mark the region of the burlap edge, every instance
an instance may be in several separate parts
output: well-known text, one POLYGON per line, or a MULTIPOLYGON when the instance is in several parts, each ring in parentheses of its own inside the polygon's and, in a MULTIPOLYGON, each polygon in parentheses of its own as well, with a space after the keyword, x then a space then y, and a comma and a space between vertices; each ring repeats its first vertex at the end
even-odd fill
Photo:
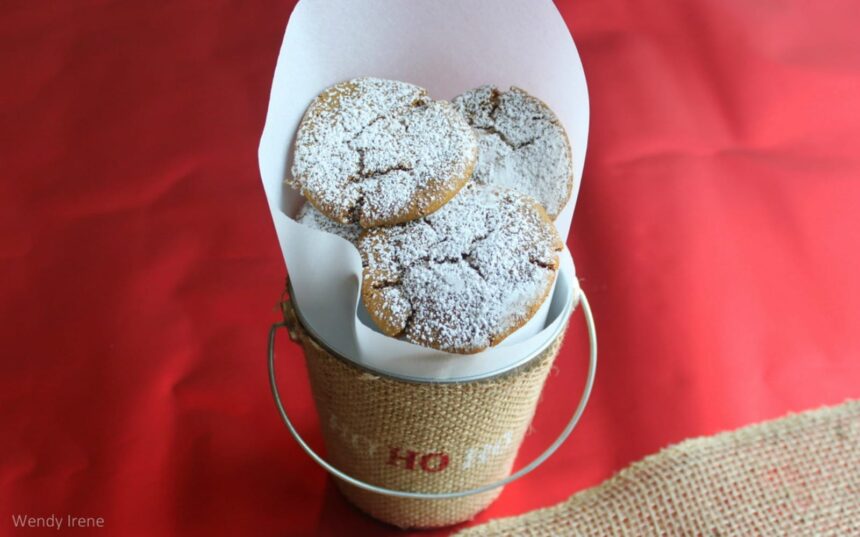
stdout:
POLYGON ((571 502, 584 501, 625 480, 653 461, 674 453, 687 453, 701 451, 704 447, 724 441, 740 444, 743 439, 776 437, 787 433, 798 423, 822 421, 832 417, 860 413, 860 400, 847 399, 837 405, 823 405, 810 411, 790 412, 779 417, 758 423, 747 425, 734 430, 726 430, 709 436, 703 435, 669 445, 627 466, 599 484, 576 493, 560 503, 517 515, 496 519, 480 525, 464 529, 453 535, 468 537, 504 535, 518 535, 528 531, 530 522, 540 523, 541 520, 552 518, 553 514, 563 509, 571 502))

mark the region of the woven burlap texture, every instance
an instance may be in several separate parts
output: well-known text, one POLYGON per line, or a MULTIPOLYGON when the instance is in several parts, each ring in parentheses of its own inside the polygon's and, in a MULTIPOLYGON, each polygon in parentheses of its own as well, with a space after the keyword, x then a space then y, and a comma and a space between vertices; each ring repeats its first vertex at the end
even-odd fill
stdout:
POLYGON ((517 517, 496 520, 458 533, 462 537, 515 536, 746 536, 860 536, 860 401, 852 401, 838 406, 811 411, 709 437, 685 441, 637 462, 597 487, 580 492, 561 504, 517 517))
MULTIPOLYGON (((533 417, 544 383, 562 344, 564 331, 537 357, 515 371, 489 379, 460 383, 414 383, 373 374, 332 354, 311 337, 292 316, 287 303, 284 313, 293 338, 303 346, 312 391, 319 417, 328 458, 335 467, 360 480, 393 489, 417 492, 448 492, 472 489, 503 478, 509 474, 520 445, 533 417)), ((469 520, 495 500, 502 488, 457 499, 405 499, 366 491, 336 479, 337 486, 351 502, 374 517, 400 527, 439 527, 469 520)))

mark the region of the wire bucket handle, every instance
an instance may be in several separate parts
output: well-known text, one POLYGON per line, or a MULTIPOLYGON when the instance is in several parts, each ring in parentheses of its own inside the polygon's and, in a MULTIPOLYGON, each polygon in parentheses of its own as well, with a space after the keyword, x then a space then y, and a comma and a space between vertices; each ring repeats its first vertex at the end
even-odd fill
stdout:
POLYGON ((589 303, 583 291, 579 289, 579 302, 582 306, 588 334, 589 346, 588 370, 584 388, 579 401, 570 419, 560 434, 547 449, 529 463, 517 471, 504 478, 476 488, 458 491, 431 493, 397 490, 374 485, 353 477, 336 468, 313 450, 297 431, 286 411, 281 399, 275 373, 275 337, 279 328, 287 328, 292 340, 297 340, 298 321, 291 306, 286 304, 286 321, 272 325, 269 333, 268 348, 268 368, 270 385, 275 404, 282 419, 293 437, 307 455, 334 476, 352 485, 365 490, 389 496, 417 499, 453 499, 483 493, 509 484, 521 478, 535 469, 548 459, 567 439, 581 418, 591 393, 595 376, 597 363, 597 343, 595 325, 589 303))

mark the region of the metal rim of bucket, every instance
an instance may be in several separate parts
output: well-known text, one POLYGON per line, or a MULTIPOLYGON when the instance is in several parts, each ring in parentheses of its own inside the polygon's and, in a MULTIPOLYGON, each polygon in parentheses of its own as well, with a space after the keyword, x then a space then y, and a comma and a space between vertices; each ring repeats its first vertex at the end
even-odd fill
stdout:
POLYGON ((286 411, 281 399, 275 375, 275 353, 274 349, 275 339, 278 329, 287 327, 285 322, 274 324, 270 329, 268 343, 268 366, 270 386, 275 404, 282 419, 293 437, 304 451, 316 462, 332 475, 356 487, 383 495, 414 499, 454 499, 482 493, 510 484, 531 472, 544 462, 564 443, 580 420, 592 391, 597 365, 597 342, 595 324, 588 300, 582 290, 578 289, 578 300, 582 307, 587 328, 589 344, 589 365, 584 388, 578 404, 571 418, 557 438, 553 441, 547 449, 529 463, 516 472, 504 478, 479 487, 461 491, 434 493, 415 492, 391 489, 371 484, 353 477, 334 467, 309 446, 295 428, 286 411))
MULTIPOLYGON (((521 359, 497 370, 484 374, 441 379, 431 379, 394 373, 356 361, 331 348, 319 334, 306 321, 297 302, 291 299, 295 296, 289 276, 287 279, 286 286, 289 297, 289 305, 305 332, 312 336, 315 343, 331 355, 354 366, 379 376, 405 382, 432 384, 458 383, 492 379, 512 372, 526 365, 545 351, 566 328, 567 322, 559 323, 554 332, 548 336, 544 343, 521 359)), ((572 289, 558 316, 566 319, 570 317, 583 293, 574 274, 572 278, 572 289)))

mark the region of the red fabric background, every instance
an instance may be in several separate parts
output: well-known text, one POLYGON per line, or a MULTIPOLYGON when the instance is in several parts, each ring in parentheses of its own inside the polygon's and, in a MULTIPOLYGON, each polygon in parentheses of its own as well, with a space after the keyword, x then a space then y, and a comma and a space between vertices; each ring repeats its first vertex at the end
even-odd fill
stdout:
MULTIPOLYGON (((292 2, 206 2, 6 2, 0 20, 0 170, 0 339, 0 535, 41 533, 12 530, 11 514, 104 516, 107 535, 235 535, 394 534, 346 505, 323 472, 300 452, 275 413, 266 383, 264 340, 283 284, 284 269, 258 177, 256 156, 275 60, 292 2)), ((860 395, 860 33, 857 1, 724 0, 661 2, 582 0, 559 4, 579 46, 591 90, 592 122, 586 169, 570 244, 598 321, 601 361, 593 401, 569 443, 541 469, 512 487, 478 521, 553 504, 667 444, 860 395)), ((533 456, 559 431, 583 376, 584 340, 578 314, 523 453, 533 456)), ((299 375, 288 398, 290 409, 315 446, 320 439, 305 379, 299 375)), ((282 357, 299 365, 298 349, 281 339, 282 357)))

